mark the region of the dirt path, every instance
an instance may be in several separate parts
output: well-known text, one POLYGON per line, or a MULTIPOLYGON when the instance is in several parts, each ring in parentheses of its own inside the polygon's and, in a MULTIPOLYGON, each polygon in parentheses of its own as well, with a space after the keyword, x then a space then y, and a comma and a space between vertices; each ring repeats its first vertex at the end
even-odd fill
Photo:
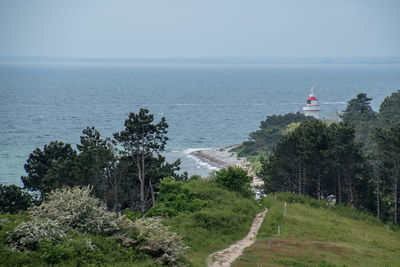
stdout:
POLYGON ((220 267, 218 266, 226 267, 230 266, 230 264, 240 256, 245 248, 251 245, 255 240, 254 240, 262 224, 266 214, 268 210, 266 209, 257 215, 253 222, 249 232, 245 238, 236 242, 229 247, 223 250, 218 251, 212 254, 208 257, 207 262, 209 267, 220 267))

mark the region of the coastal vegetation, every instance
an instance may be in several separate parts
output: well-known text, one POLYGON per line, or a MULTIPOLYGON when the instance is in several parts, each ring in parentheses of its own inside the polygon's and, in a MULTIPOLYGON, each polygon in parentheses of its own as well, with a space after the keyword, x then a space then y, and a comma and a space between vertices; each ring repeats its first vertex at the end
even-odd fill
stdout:
POLYGON ((166 143, 167 123, 163 117, 158 123, 153 123, 153 115, 143 108, 137 114, 131 113, 125 123, 125 129, 114 134, 114 139, 101 137, 100 133, 93 127, 86 128, 76 151, 71 145, 58 141, 51 142, 42 149, 38 148, 31 153, 25 165, 27 175, 22 177, 24 189, 14 186, 1 186, 0 245, 0 255, 3 266, 45 266, 49 265, 74 266, 95 266, 106 265, 119 266, 204 265, 208 254, 224 247, 246 235, 253 218, 261 208, 253 198, 250 184, 252 179, 240 168, 231 167, 216 172, 205 178, 176 173, 179 168, 179 161, 167 163, 161 155, 166 143))
POLYGON ((246 235, 255 215, 266 206, 269 211, 256 243, 236 264, 240 265, 268 259, 279 265, 298 265, 317 264, 326 266, 363 264, 362 256, 364 252, 391 265, 399 251, 393 246, 398 240, 398 194, 400 167, 400 123, 400 91, 384 99, 379 112, 373 111, 367 94, 360 94, 349 102, 338 122, 313 119, 299 113, 267 117, 258 131, 250 134, 251 140, 236 148, 240 155, 249 156, 259 168, 257 175, 264 181, 263 192, 269 196, 256 202, 250 185, 252 178, 242 168, 228 167, 204 177, 179 174, 179 160, 169 164, 162 155, 167 141, 167 123, 163 117, 157 123, 147 109, 142 109, 137 113, 130 113, 124 124, 125 128, 110 138, 103 138, 95 127, 86 127, 76 150, 69 144, 57 140, 33 151, 25 164, 26 176, 21 177, 24 187, 0 186, 0 255, 4 266, 39 266, 56 265, 97 266, 101 265, 124 266, 188 265, 204 266, 208 255, 227 246, 246 235), (350 228, 351 236, 343 236, 339 229, 352 226, 371 231, 368 238, 357 243, 355 239, 360 233, 350 228), (311 251, 316 248, 333 248, 329 255, 318 254, 314 257, 299 255, 299 246, 311 251), (264 251, 266 239, 275 238, 272 244, 278 247, 277 254, 264 256, 256 254, 257 250, 264 251), (373 253, 369 238, 378 240, 379 251, 373 253), (288 218, 282 215, 282 201, 288 202, 288 218), (282 227, 283 235, 280 240, 274 233, 277 226, 282 227), (282 252, 288 246, 292 248, 293 258, 282 252), (353 259, 345 255, 359 255, 353 259))

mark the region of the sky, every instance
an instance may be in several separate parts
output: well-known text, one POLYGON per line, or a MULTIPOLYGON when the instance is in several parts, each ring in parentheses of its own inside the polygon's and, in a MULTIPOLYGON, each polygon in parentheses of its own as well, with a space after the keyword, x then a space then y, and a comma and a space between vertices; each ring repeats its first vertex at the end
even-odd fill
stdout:
POLYGON ((127 58, 192 57, 386 57, 400 57, 400 0, 197 0, 0 0, 0 57, 127 58))

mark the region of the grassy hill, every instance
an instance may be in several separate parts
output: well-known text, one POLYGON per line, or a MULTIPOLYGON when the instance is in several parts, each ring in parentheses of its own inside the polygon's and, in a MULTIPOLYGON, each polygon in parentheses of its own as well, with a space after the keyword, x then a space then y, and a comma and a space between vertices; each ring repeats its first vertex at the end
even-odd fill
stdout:
POLYGON ((167 225, 169 225, 172 231, 176 232, 183 237, 183 240, 190 248, 187 258, 187 262, 188 266, 206 266, 206 260, 209 255, 214 252, 227 247, 234 242, 243 238, 247 235, 253 220, 256 214, 263 209, 254 199, 241 196, 241 195, 216 186, 214 183, 200 180, 186 182, 184 187, 194 194, 200 199, 210 201, 211 205, 208 207, 198 211, 189 213, 183 213, 167 220, 167 225))
POLYGON ((287 216, 283 217, 284 199, 283 195, 279 195, 276 201, 272 196, 264 200, 264 204, 269 206, 269 211, 258 235, 257 241, 250 247, 245 250, 244 254, 232 266, 283 266, 400 266, 400 232, 392 230, 373 217, 351 208, 338 206, 328 207, 321 201, 306 199, 285 199, 291 202, 304 202, 302 203, 287 203, 287 216), (282 233, 277 237, 278 224, 282 233), (271 239, 271 247, 268 248, 269 239, 271 239))

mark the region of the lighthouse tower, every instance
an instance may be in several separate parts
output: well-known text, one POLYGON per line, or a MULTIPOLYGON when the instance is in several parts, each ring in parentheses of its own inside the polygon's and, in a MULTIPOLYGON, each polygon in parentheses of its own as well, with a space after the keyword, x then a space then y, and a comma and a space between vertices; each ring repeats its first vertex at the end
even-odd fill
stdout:
POLYGON ((314 89, 312 88, 310 93, 309 98, 307 98, 306 106, 302 108, 306 116, 311 116, 317 119, 319 118, 319 113, 321 109, 319 106, 318 101, 314 94, 314 89))

